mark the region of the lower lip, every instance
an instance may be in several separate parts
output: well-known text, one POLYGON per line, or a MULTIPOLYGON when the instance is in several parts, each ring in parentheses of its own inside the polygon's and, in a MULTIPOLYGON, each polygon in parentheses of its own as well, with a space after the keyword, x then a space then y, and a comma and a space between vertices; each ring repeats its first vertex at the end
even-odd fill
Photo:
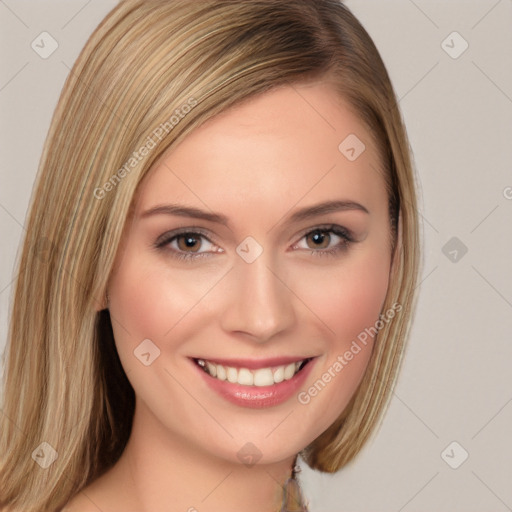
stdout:
POLYGON ((315 359, 311 359, 304 368, 297 373, 292 378, 270 386, 247 386, 231 383, 228 381, 222 381, 209 375, 194 362, 193 363, 197 370, 210 388, 230 402, 236 405, 249 408, 260 409, 275 406, 285 402, 290 399, 303 384, 307 378, 313 366, 315 359))

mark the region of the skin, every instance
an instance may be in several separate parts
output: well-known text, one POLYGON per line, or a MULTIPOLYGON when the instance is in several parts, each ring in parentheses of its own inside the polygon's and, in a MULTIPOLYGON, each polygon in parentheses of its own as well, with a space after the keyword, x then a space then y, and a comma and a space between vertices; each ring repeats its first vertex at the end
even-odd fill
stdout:
POLYGON ((118 353, 136 395, 136 409, 131 439, 117 464, 73 500, 67 510, 138 511, 271 511, 279 509, 284 480, 289 476, 294 456, 330 426, 345 408, 362 378, 371 354, 372 340, 306 405, 298 403, 297 394, 281 405, 255 410, 231 404, 208 387, 189 358, 262 358, 289 355, 316 358, 303 390, 313 385, 349 347, 358 334, 378 320, 388 286, 391 261, 388 201, 383 177, 378 171, 379 157, 364 126, 326 81, 288 86, 267 92, 208 121, 157 161, 139 189, 109 285, 110 308, 118 353), (202 228, 208 238, 198 238, 195 250, 209 255, 193 260, 178 260, 171 249, 195 252, 176 239, 160 249, 154 247, 160 236, 177 228, 202 228), (206 220, 164 214, 142 215, 152 207, 175 202, 228 216, 229 227, 206 220), (289 217, 299 209, 334 199, 361 203, 370 213, 355 209, 330 212, 290 224, 289 217), (318 253, 343 244, 343 240, 327 230, 321 243, 306 235, 318 227, 333 224, 349 229, 355 240, 334 254, 318 253), (337 148, 349 134, 356 134, 367 148, 355 161, 349 161, 337 148), (160 355, 149 367, 142 364, 132 353, 145 338, 159 347, 160 355), (235 250, 247 236, 253 237, 264 250, 254 262, 246 263, 235 250), (248 441, 261 451, 260 463, 246 468, 236 454, 248 441))

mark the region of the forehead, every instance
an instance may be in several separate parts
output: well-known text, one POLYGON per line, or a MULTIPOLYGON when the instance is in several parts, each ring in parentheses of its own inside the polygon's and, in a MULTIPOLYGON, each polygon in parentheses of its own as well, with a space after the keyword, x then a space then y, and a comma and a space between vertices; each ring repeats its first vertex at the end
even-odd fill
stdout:
POLYGON ((379 171, 379 159, 368 130, 329 83, 293 84, 273 90, 253 98, 210 119, 163 155, 146 176, 140 191, 137 210, 169 201, 181 201, 187 204, 214 209, 261 209, 278 214, 300 201, 302 207, 320 200, 348 199, 376 204, 386 200, 384 180, 379 171))

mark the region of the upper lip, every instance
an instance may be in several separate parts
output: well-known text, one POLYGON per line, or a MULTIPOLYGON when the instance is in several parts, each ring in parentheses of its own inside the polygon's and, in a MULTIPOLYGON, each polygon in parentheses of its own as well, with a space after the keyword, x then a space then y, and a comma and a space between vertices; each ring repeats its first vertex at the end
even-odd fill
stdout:
POLYGON ((281 366, 285 366, 289 364, 306 360, 312 358, 312 356, 287 356, 285 357, 277 357, 262 359, 245 359, 241 358, 231 359, 227 359, 212 357, 198 357, 192 359, 199 360, 210 361, 208 362, 219 364, 226 367, 241 368, 245 368, 255 370, 257 369, 281 366))

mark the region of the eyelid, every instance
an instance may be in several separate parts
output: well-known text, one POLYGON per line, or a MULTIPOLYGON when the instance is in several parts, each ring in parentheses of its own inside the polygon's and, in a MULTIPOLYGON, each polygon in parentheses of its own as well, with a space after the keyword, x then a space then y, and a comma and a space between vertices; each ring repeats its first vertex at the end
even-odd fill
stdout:
MULTIPOLYGON (((216 242, 210 238, 216 239, 208 231, 202 228, 193 226, 188 226, 166 232, 158 237, 154 244, 154 248, 161 249, 168 245, 177 237, 184 234, 194 234, 199 235, 205 239, 210 243, 217 246, 221 250, 217 251, 192 252, 181 251, 171 248, 169 250, 173 256, 179 259, 190 261, 224 252, 216 242)), ((305 229, 296 237, 296 241, 292 245, 290 249, 297 250, 296 246, 306 236, 315 232, 329 232, 341 238, 342 242, 328 249, 300 248, 298 250, 305 250, 318 255, 334 254, 341 249, 346 248, 351 244, 357 241, 352 231, 340 225, 331 223, 318 225, 305 229)))
POLYGON ((347 228, 343 226, 336 224, 331 223, 329 224, 322 224, 309 228, 305 229, 301 234, 299 239, 307 235, 316 231, 320 231, 325 232, 331 231, 335 233, 339 232, 345 236, 351 241, 355 241, 355 237, 353 232, 347 228))
POLYGON ((313 228, 310 228, 303 232, 297 240, 291 247, 292 250, 298 250, 310 252, 313 256, 325 256, 336 255, 339 251, 346 250, 354 243, 357 241, 350 230, 342 226, 335 224, 331 224, 327 225, 319 225, 313 228), (341 240, 336 245, 326 248, 322 248, 298 247, 301 241, 307 236, 317 232, 320 233, 330 233, 329 237, 333 235, 341 240))
POLYGON ((171 240, 180 235, 187 234, 197 234, 202 236, 206 239, 213 244, 218 245, 214 240, 215 237, 211 237, 211 233, 208 232, 202 228, 193 226, 189 226, 168 231, 159 236, 153 245, 158 248, 168 244, 171 240))

